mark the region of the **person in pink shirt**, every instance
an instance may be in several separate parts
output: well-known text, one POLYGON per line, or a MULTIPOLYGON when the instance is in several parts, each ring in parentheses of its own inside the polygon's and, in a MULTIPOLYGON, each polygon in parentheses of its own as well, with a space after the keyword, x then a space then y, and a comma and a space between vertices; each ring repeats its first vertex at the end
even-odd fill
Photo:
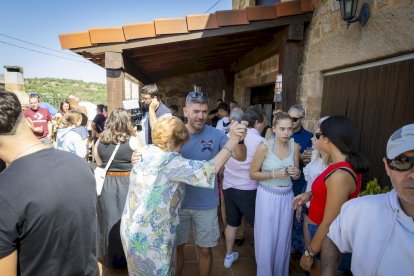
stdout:
MULTIPOLYGON (((227 224, 225 229, 226 247, 226 257, 224 260, 224 266, 229 269, 233 262, 239 258, 239 252, 233 252, 233 246, 235 241, 237 229, 240 226, 243 214, 248 222, 253 228, 254 224, 257 181, 250 178, 249 173, 251 162, 258 146, 265 138, 261 137, 261 133, 266 125, 265 117, 261 109, 256 106, 250 106, 245 112, 243 120, 248 122, 247 134, 244 140, 247 150, 246 160, 242 162, 236 160, 232 158, 225 164, 223 185, 226 217, 227 224)), ((236 114, 241 111, 242 112, 240 108, 234 107, 230 115, 230 120, 241 120, 241 118, 236 119, 236 114)))

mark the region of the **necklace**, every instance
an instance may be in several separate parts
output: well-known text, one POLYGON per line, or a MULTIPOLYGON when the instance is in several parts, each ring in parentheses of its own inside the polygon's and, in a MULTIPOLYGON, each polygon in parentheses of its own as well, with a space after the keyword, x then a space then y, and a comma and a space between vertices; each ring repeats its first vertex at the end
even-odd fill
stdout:
POLYGON ((38 145, 42 144, 42 142, 38 142, 40 143, 37 143, 28 147, 27 147, 24 149, 17 155, 16 156, 13 160, 12 162, 16 160, 17 159, 22 156, 22 154, 38 145))

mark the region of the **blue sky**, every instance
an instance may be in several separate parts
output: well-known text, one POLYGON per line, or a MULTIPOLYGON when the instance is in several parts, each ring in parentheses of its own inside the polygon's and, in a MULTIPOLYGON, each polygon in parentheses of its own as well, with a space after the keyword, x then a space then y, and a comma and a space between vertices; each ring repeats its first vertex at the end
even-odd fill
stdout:
MULTIPOLYGON (((3 65, 20 66, 24 67, 24 78, 43 77, 65 78, 106 83, 105 70, 98 66, 78 58, 71 51, 61 51, 58 34, 85 31, 94 27, 105 27, 120 26, 125 24, 151 21, 157 18, 168 18, 183 17, 190 14, 203 14, 219 0, 155 0, 151 1, 125 0, 112 1, 106 0, 74 0, 70 1, 44 0, 33 1, 9 0, 2 3, 1 7, 2 11, 0 33, 0 74, 4 73, 3 65), (46 55, 8 45, 12 44, 49 54, 82 61, 78 62, 46 55), (55 52, 6 37, 9 36, 60 51, 55 52)), ((208 12, 231 9, 232 0, 222 0, 208 12)))

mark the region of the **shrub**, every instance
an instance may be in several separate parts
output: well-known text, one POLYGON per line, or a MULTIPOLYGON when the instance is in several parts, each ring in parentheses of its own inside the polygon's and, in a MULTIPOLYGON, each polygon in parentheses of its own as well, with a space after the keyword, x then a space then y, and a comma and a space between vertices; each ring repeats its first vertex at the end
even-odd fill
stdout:
POLYGON ((392 189, 392 185, 390 185, 384 186, 382 189, 378 182, 376 178, 373 179, 367 183, 365 190, 360 193, 360 196, 370 195, 377 194, 385 193, 391 190, 392 189))

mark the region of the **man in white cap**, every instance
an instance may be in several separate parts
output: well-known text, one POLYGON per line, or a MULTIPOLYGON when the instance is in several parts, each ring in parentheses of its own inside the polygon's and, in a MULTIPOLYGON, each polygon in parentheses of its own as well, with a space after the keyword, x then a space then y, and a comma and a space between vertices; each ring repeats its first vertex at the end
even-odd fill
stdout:
POLYGON ((352 200, 343 205, 340 214, 331 225, 328 234, 323 243, 321 263, 322 275, 334 275, 341 257, 340 252, 352 252, 352 261, 351 270, 354 275, 413 275, 414 269, 414 123, 403 127, 393 133, 387 144, 387 156, 384 160, 385 169, 391 180, 394 189, 385 194, 366 196, 352 200))

